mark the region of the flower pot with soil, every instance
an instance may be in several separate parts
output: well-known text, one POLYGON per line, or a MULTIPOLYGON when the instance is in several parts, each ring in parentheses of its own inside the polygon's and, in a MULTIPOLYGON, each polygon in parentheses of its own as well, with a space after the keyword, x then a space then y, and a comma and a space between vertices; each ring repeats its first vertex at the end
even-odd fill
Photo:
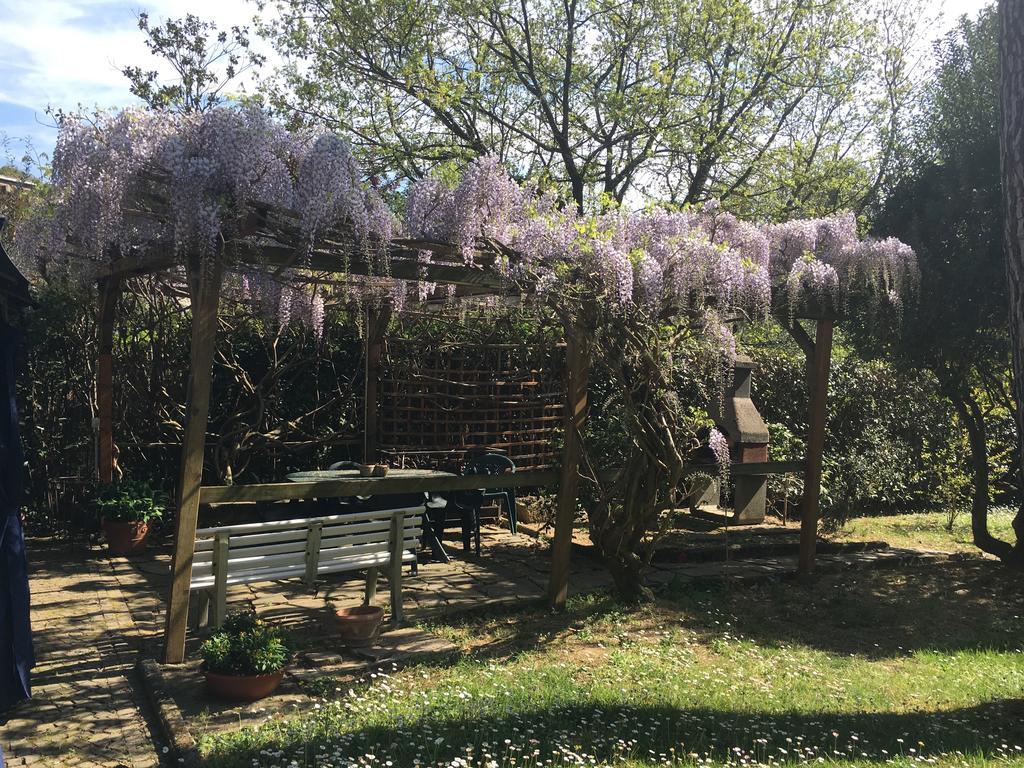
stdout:
POLYGON ((358 607, 335 609, 335 627, 340 639, 348 645, 357 647, 369 645, 375 640, 384 614, 383 609, 377 606, 364 605, 358 607))
POLYGON ((207 639, 200 648, 208 691, 220 698, 236 701, 254 701, 268 696, 274 692, 283 678, 284 670, 292 655, 288 642, 280 631, 261 620, 251 611, 235 611, 227 616, 222 627, 207 639))
POLYGON ((145 547, 146 539, 152 523, 163 516, 166 506, 163 494, 155 490, 145 481, 123 480, 100 488, 94 503, 98 515, 101 519, 101 527, 110 550, 116 554, 129 554, 145 547))

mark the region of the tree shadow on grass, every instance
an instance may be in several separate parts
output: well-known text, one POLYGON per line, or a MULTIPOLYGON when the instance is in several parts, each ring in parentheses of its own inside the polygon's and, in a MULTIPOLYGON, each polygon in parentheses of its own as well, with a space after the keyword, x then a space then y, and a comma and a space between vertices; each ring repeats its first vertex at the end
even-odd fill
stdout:
POLYGON ((605 704, 590 701, 558 704, 504 714, 467 714, 473 705, 455 704, 451 710, 435 707, 417 718, 392 720, 361 729, 349 729, 325 708, 289 727, 279 724, 218 741, 208 750, 208 764, 213 768, 259 765, 315 764, 316 755, 334 757, 333 764, 350 764, 371 753, 377 766, 392 761, 395 766, 453 764, 453 759, 472 756, 482 765, 492 758, 500 765, 531 766, 553 758, 554 764, 605 763, 659 764, 673 757, 691 763, 697 756, 718 761, 805 762, 823 758, 829 762, 862 762, 961 754, 980 762, 1020 755, 1024 745, 1023 704, 1020 700, 1006 700, 946 711, 897 713, 785 711, 767 714, 705 708, 605 704))
POLYGON ((736 588, 723 585, 665 591, 664 596, 688 615, 689 626, 718 634, 727 621, 732 631, 766 645, 798 644, 832 653, 873 658, 902 657, 917 651, 953 652, 967 650, 1018 651, 1023 645, 1024 623, 1024 584, 1014 573, 991 561, 974 560, 879 569, 862 569, 821 576, 808 585, 789 581, 773 581, 753 586, 736 588))
POLYGON ((600 633, 608 627, 627 622, 633 629, 644 623, 656 626, 661 618, 647 607, 628 607, 606 590, 572 596, 563 611, 555 611, 549 608, 544 598, 506 605, 483 607, 477 610, 465 611, 451 617, 443 617, 420 623, 424 629, 443 636, 451 636, 457 643, 471 638, 470 652, 476 659, 502 659, 523 651, 537 650, 571 640, 585 640, 589 632, 600 633))
POLYGON ((541 648, 571 639, 587 641, 587 634, 621 635, 680 626, 711 639, 727 631, 768 647, 799 645, 827 652, 873 659, 900 658, 919 651, 951 652, 978 650, 1016 652, 1024 646, 1024 585, 1010 572, 993 562, 973 560, 892 568, 860 569, 825 575, 806 585, 790 580, 773 580, 753 585, 736 585, 726 582, 667 586, 660 591, 656 605, 634 608, 623 605, 608 593, 594 593, 571 600, 565 613, 555 614, 539 604, 485 609, 426 624, 431 631, 451 634, 469 646, 474 657, 500 659, 524 650, 541 648))

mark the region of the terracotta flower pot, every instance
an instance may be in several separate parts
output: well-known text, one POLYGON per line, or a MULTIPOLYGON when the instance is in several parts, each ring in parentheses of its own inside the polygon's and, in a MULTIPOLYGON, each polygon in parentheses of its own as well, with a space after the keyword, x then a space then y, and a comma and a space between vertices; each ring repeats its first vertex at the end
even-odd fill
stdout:
POLYGON ((112 520, 104 518, 102 522, 102 529, 109 548, 113 553, 123 555, 138 551, 145 547, 149 526, 146 521, 130 521, 112 520))
POLYGON ((383 609, 376 606, 358 606, 358 607, 339 609, 335 610, 335 624, 338 634, 343 641, 352 646, 363 646, 372 643, 376 636, 384 614, 383 609))
POLYGON ((256 675, 227 675, 208 671, 204 672, 208 689, 212 694, 220 698, 235 701, 255 701, 270 695, 276 690, 283 678, 284 670, 256 675))

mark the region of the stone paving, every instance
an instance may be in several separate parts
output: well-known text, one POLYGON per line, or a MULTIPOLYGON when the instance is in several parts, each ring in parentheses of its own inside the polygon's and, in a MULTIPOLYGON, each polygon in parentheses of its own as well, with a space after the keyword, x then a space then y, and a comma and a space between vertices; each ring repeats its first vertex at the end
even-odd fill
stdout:
POLYGON ((161 764, 143 709, 143 698, 134 666, 143 640, 129 613, 120 584, 99 548, 51 541, 30 540, 29 551, 32 598, 32 622, 37 664, 32 676, 33 698, 18 705, 0 726, 0 739, 8 765, 150 768, 161 764))
MULTIPOLYGON (((416 576, 411 575, 409 567, 404 570, 403 593, 407 623, 415 623, 445 615, 494 606, 540 601, 546 596, 550 563, 548 542, 521 533, 513 536, 506 528, 485 525, 482 535, 482 556, 466 555, 453 537, 444 541, 452 558, 450 563, 422 560, 416 576)), ((235 586, 228 589, 228 610, 250 605, 262 616, 293 629, 319 630, 329 618, 328 605, 343 607, 361 604, 364 586, 363 573, 343 573, 328 577, 315 592, 307 590, 298 579, 235 586)), ((169 553, 158 549, 131 559, 114 558, 114 572, 126 579, 144 578, 145 585, 124 590, 135 621, 151 636, 162 631, 161 600, 166 589, 170 558, 169 553)), ((596 560, 584 556, 574 554, 570 583, 570 594, 592 591, 611 585, 607 573, 596 560)), ((386 580, 382 576, 377 593, 377 604, 389 609, 389 592, 386 580)), ((189 630, 189 648, 193 648, 199 637, 189 630)))

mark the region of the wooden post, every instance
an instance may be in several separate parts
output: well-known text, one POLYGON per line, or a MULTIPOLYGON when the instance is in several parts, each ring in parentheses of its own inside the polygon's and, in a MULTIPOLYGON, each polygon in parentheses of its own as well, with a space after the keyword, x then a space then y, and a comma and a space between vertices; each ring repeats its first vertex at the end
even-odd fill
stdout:
POLYGON ((567 328, 566 376, 567 387, 564 411, 564 442, 557 503, 554 541, 552 547, 552 562, 549 586, 549 603, 553 608, 560 609, 564 607, 567 596, 573 529, 577 504, 577 495, 579 480, 579 465, 582 453, 581 433, 586 420, 588 379, 590 365, 589 332, 579 326, 567 328))
POLYGON ((801 523, 798 572, 802 577, 810 575, 814 567, 818 522, 820 514, 820 499, 826 418, 826 406, 832 345, 833 323, 832 319, 819 319, 817 323, 811 369, 811 380, 804 492, 801 505, 801 523))
POLYGON ((164 657, 166 664, 183 662, 190 586, 204 457, 204 453, 223 266, 220 254, 202 264, 189 264, 190 284, 195 286, 192 291, 192 333, 190 375, 188 384, 184 434, 179 478, 177 522, 171 570, 172 574, 165 629, 165 648, 164 657))
POLYGON ((364 362, 364 451, 363 462, 368 463, 375 463, 379 457, 380 444, 378 407, 380 383, 380 364, 383 348, 383 340, 391 315, 390 306, 384 305, 368 309, 365 335, 364 362))
POLYGON ((113 338, 117 302, 121 292, 121 279, 117 277, 109 277, 99 280, 99 307, 97 328, 98 338, 98 353, 96 391, 98 414, 98 434, 97 475, 100 482, 109 483, 113 480, 114 461, 113 444, 113 372, 112 368, 113 338))

